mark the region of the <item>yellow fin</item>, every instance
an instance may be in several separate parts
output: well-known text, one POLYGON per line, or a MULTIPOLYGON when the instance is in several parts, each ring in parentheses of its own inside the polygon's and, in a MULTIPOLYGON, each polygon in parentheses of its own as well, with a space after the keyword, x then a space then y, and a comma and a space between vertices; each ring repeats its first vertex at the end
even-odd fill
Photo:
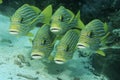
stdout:
POLYGON ((104 24, 104 31, 107 32, 108 30, 108 26, 106 22, 104 24))
POLYGON ((85 26, 83 22, 79 19, 78 21, 78 25, 81 29, 85 28, 85 26))
POLYGON ((0 0, 0 4, 4 3, 3 2, 3 0, 0 0))
POLYGON ((36 11, 36 12, 38 15, 41 11, 38 7, 32 6, 31 7, 32 9, 36 11))
POLYGON ((67 10, 74 18, 74 13, 68 9, 67 10))
POLYGON ((80 11, 78 11, 75 17, 76 18, 78 22, 78 25, 82 30, 85 26, 83 22, 82 20, 81 22, 80 15, 80 11))
POLYGON ((107 36, 108 37, 110 33, 109 31, 106 35, 101 38, 101 45, 105 45, 107 40, 107 36))
POLYGON ((78 11, 75 17, 75 18, 79 19, 80 17, 80 11, 78 11))
POLYGON ((104 40, 109 36, 110 32, 109 31, 106 35, 101 38, 101 41, 104 40))
POLYGON ((97 53, 98 54, 102 56, 106 56, 106 54, 101 50, 98 50, 96 51, 97 53))
POLYGON ((47 6, 43 11, 42 11, 40 15, 44 17, 43 23, 49 24, 52 14, 52 5, 47 6))
POLYGON ((72 17, 69 22, 70 24, 71 22, 74 18, 74 16, 75 16, 73 12, 68 9, 66 9, 70 14, 72 17))
POLYGON ((29 37, 33 37, 34 35, 34 34, 30 32, 26 35, 29 37))

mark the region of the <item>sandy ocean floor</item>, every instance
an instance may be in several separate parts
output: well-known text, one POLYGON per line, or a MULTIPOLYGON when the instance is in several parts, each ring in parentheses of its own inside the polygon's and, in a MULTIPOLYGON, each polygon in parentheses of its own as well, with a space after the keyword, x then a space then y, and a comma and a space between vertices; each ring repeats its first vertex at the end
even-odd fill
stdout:
MULTIPOLYGON (((105 76, 101 75, 95 75, 93 74, 94 68, 92 68, 91 64, 90 66, 90 62, 89 58, 85 57, 80 57, 80 58, 76 55, 78 54, 77 50, 72 60, 63 65, 59 65, 54 63, 51 63, 43 62, 39 60, 35 60, 31 59, 30 55, 31 49, 31 45, 32 47, 30 40, 29 42, 29 37, 17 37, 10 34, 9 35, 9 30, 10 20, 8 17, 0 15, 0 80, 108 80, 105 76)), ((32 31, 35 32, 38 30, 36 29, 32 31)))

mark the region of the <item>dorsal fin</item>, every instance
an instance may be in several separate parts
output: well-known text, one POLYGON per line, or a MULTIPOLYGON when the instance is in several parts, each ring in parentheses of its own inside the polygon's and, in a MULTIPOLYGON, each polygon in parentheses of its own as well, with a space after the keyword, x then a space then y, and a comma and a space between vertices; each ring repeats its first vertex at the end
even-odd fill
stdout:
POLYGON ((70 24, 74 18, 74 16, 75 16, 73 12, 68 9, 67 10, 70 14, 72 17, 69 22, 70 24))
POLYGON ((106 22, 104 24, 104 31, 107 32, 108 30, 108 26, 106 22))
POLYGON ((31 7, 38 15, 41 11, 38 7, 32 6, 31 7))
POLYGON ((80 11, 78 11, 75 17, 77 20, 78 28, 79 26, 82 30, 85 26, 84 23, 81 21, 80 16, 80 11))
POLYGON ((40 15, 44 17, 43 22, 44 23, 49 24, 52 14, 52 5, 47 6, 43 11, 42 11, 40 15))

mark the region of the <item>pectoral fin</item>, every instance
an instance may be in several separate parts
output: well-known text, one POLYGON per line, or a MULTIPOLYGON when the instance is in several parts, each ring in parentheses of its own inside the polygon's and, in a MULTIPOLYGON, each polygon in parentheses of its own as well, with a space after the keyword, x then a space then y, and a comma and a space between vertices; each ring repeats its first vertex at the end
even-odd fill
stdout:
POLYGON ((106 56, 106 54, 101 50, 97 50, 96 53, 102 56, 106 56))

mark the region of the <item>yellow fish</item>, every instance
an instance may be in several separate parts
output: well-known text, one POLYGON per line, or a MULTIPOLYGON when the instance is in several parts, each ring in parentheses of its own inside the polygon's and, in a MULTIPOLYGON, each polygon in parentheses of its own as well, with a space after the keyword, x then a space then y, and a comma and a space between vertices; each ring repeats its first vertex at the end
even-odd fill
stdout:
POLYGON ((105 39, 109 34, 107 25, 103 23, 103 22, 97 19, 96 19, 94 20, 93 20, 86 25, 86 27, 81 30, 80 39, 79 37, 79 42, 77 44, 78 49, 79 49, 84 52, 88 53, 88 55, 91 53, 97 53, 103 55, 101 56, 105 56, 104 52, 100 50, 100 47, 102 47, 102 41, 103 43, 105 39))
POLYGON ((39 59, 43 58, 48 57, 52 50, 53 50, 53 45, 54 47, 53 43, 55 36, 54 34, 50 32, 50 25, 45 24, 40 28, 35 36, 34 41, 33 39, 33 44, 32 53, 31 54, 32 58, 37 59, 39 59))
POLYGON ((80 20, 80 12, 79 10, 75 17, 74 13, 70 10, 65 8, 66 7, 60 6, 55 12, 51 18, 51 29, 50 27, 51 32, 52 32, 57 35, 62 35, 62 36, 69 30, 73 28, 77 28, 82 29, 84 26, 83 22, 80 20))
POLYGON ((68 31, 62 38, 58 44, 56 48, 56 54, 54 59, 55 63, 59 64, 63 64, 72 58, 74 52, 76 47, 77 41, 78 43, 80 31, 76 29, 72 29, 68 31))
POLYGON ((29 31, 33 29, 35 25, 35 23, 34 19, 40 14, 41 10, 38 8, 37 7, 26 4, 24 4, 24 5, 17 9, 15 13, 13 14, 11 18, 11 22, 9 30, 10 34, 25 35, 27 35, 29 31))
POLYGON ((70 30, 69 24, 72 20, 74 18, 74 14, 69 10, 62 6, 60 6, 55 12, 52 17, 51 20, 51 29, 50 27, 51 32, 53 32, 55 34, 59 35, 60 33, 60 35, 65 33, 69 28, 70 30))

